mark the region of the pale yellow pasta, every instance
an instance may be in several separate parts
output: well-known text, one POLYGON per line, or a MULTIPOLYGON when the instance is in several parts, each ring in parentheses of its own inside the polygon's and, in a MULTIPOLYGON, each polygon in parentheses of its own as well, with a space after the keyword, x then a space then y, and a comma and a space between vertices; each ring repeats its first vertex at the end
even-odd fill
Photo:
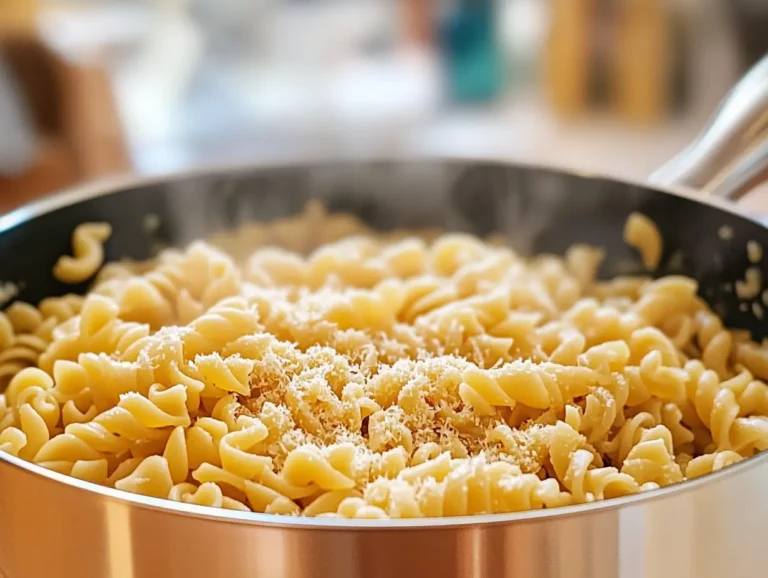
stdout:
POLYGON ((737 453, 729 450, 707 454, 697 457, 688 462, 686 469, 686 477, 690 479, 702 476, 721 469, 727 466, 741 461, 743 457, 737 453))
POLYGON ((639 440, 627 455, 623 462, 621 471, 628 474, 641 485, 653 484, 657 487, 663 486, 682 481, 683 477, 679 464, 674 460, 672 436, 668 429, 662 425, 658 425, 643 432, 639 440))
MULTIPOLYGON (((375 235, 349 217, 329 215, 313 204, 302 216, 218 239, 237 259, 204 242, 164 252, 151 262, 111 264, 101 270, 89 294, 46 298, 37 307, 17 301, 0 314, 0 402, 0 451, 92 484, 192 505, 271 514, 369 519, 505 513, 585 503, 648 491, 723 469, 768 448, 768 347, 726 327, 699 296, 696 280, 681 276, 595 279, 604 251, 576 244, 562 258, 548 254, 526 260, 509 249, 462 233, 425 238, 375 235)), ((63 258, 55 267, 58 278, 75 282, 91 277, 101 264, 107 225, 86 224, 75 231, 74 258, 63 258)), ((653 270, 663 250, 657 228, 643 215, 631 215, 624 235, 653 270)))
POLYGON ((327 492, 321 495, 306 506, 303 511, 303 515, 311 517, 337 512, 341 503, 346 499, 355 498, 361 498, 361 493, 354 489, 348 489, 346 490, 337 490, 327 492))
POLYGON ((636 248, 640 253, 644 266, 651 271, 657 268, 661 259, 663 248, 663 242, 661 234, 654 222, 646 216, 640 213, 634 212, 628 217, 625 225, 624 234, 624 239, 626 243, 636 248))
POLYGON ((149 456, 143 460, 133 472, 124 478, 115 482, 115 488, 126 491, 155 497, 164 498, 168 498, 173 487, 173 483, 168 463, 166 459, 160 456, 149 456))
POLYGON ((745 271, 744 280, 737 280, 734 285, 736 295, 741 299, 747 300, 757 297, 763 289, 763 285, 761 271, 758 267, 750 267, 745 271))
POLYGON ((251 511, 246 505, 236 500, 223 495, 221 488, 215 484, 210 482, 206 482, 198 486, 188 483, 179 483, 172 488, 169 494, 168 498, 172 500, 198 505, 221 508, 240 511, 251 511))
POLYGON ((753 240, 747 241, 746 247, 748 259, 751 263, 758 263, 762 260, 763 254, 763 249, 762 245, 757 242, 753 240))
POLYGON ((20 301, 15 302, 0 314, 0 388, 6 385, 14 375, 25 367, 37 365, 42 354, 48 347, 54 337, 54 331, 58 324, 74 316, 78 311, 82 298, 70 295, 58 298, 49 298, 40 303, 40 309, 20 301))
POLYGON ((570 425, 559 421, 553 428, 550 441, 550 458, 556 478, 570 493, 570 497, 577 502, 590 502, 608 497, 615 497, 640 492, 642 484, 636 478, 624 472, 620 472, 614 467, 602 467, 594 463, 600 459, 587 446, 585 437, 581 436, 570 425))
POLYGON ((53 269, 54 276, 59 280, 65 283, 80 283, 95 275, 104 260, 103 243, 110 237, 112 229, 108 223, 83 223, 76 228, 72 235, 73 257, 65 255, 59 258, 53 269))

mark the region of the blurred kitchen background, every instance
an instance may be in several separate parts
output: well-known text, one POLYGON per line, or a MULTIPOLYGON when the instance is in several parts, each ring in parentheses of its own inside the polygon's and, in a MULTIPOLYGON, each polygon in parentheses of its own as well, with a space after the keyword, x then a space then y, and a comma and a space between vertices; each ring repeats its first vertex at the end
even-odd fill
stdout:
POLYGON ((693 138, 728 89, 748 67, 768 51, 768 0, 1 0, 0 5, 0 213, 29 199, 78 183, 120 173, 155 174, 223 163, 238 164, 302 157, 447 154, 523 161, 641 179, 693 138))

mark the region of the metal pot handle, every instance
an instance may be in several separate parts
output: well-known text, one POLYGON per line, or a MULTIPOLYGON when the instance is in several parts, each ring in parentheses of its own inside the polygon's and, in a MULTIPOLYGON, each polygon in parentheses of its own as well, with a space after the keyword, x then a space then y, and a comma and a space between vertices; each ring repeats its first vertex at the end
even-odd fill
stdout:
POLYGON ((768 53, 730 90, 707 126, 688 147, 653 173, 650 178, 651 183, 661 185, 671 185, 704 190, 712 195, 736 201, 754 187, 768 178, 768 53))

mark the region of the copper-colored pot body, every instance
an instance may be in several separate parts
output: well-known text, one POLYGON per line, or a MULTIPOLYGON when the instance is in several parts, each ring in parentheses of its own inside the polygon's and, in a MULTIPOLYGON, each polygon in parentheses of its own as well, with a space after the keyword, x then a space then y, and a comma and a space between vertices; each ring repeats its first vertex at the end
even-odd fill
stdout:
POLYGON ((426 578, 712 578, 765 576, 768 560, 765 538, 768 534, 768 455, 753 459, 706 478, 635 499, 553 511, 546 515, 485 516, 469 519, 380 522, 351 522, 238 514, 130 496, 52 474, 12 459, 0 462, 0 560, 5 578, 219 578, 426 578))

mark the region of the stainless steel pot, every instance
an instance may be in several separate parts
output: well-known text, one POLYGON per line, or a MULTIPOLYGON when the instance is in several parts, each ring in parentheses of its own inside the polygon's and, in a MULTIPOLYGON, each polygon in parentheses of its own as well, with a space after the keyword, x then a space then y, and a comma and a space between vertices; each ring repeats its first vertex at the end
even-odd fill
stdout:
MULTIPOLYGON (((642 495, 594 504, 511 515, 381 522, 277 517, 210 509, 126 494, 57 474, 0 453, 0 574, 8 578, 214 578, 353 578, 420 578, 431 576, 446 578, 744 578, 768 575, 768 452, 701 479, 642 495)), ((698 278, 703 296, 723 314, 729 325, 750 329, 757 338, 768 337, 768 329, 721 286, 741 277, 749 265, 744 245, 752 239, 768 247, 768 228, 721 201, 686 192, 686 186, 701 187, 724 169, 766 119, 768 108, 768 58, 734 89, 712 124, 689 150, 654 176, 658 185, 649 186, 517 165, 426 159, 404 162, 302 164, 187 175, 79 189, 29 206, 0 219, 0 278, 25 283, 21 298, 33 301, 65 290, 50 277, 51 264, 67 249, 72 227, 85 220, 111 220, 116 230, 106 248, 108 258, 147 258, 157 243, 180 243, 251 220, 264 220, 295 213, 311 195, 333 208, 352 212, 376 226, 439 226, 482 234, 499 231, 520 251, 561 251, 576 240, 606 246, 609 258, 601 274, 610 275, 633 254, 620 242, 623 224, 630 211, 640 210, 655 219, 666 244, 661 273, 679 271, 698 278), (148 212, 161 216, 161 229, 149 233, 140 225, 148 212), (726 243, 716 233, 723 224, 733 228, 733 238, 726 243)), ((713 189, 721 197, 736 198, 767 171, 768 145, 764 142, 729 170, 713 189)), ((761 263, 763 278, 768 278, 768 264, 761 263)))

